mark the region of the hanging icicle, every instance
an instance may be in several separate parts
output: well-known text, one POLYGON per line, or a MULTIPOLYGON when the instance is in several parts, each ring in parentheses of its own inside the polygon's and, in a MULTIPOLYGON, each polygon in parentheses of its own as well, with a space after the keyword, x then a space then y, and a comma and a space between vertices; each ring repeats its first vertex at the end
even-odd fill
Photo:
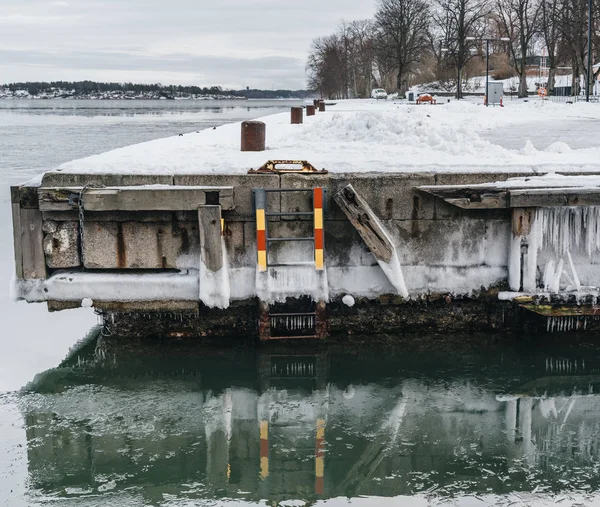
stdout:
POLYGON ((583 206, 581 207, 557 207, 539 208, 537 212, 537 220, 541 220, 542 246, 551 248, 560 255, 564 255, 570 250, 582 250, 590 256, 600 250, 600 206, 583 206))

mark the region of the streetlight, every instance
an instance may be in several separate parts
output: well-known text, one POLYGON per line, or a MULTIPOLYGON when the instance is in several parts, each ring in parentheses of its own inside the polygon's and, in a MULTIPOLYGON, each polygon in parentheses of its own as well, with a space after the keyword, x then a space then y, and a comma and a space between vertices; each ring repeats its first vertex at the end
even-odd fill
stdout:
MULTIPOLYGON (((489 45, 491 41, 498 41, 509 42, 511 38, 505 37, 498 38, 494 37, 484 37, 481 39, 486 41, 486 76, 485 99, 485 104, 487 108, 489 105, 489 45)), ((465 40, 473 40, 476 38, 471 37, 470 39, 469 37, 465 40)))
POLYGON ((586 96, 586 102, 590 102, 590 90, 592 78, 592 58, 591 54, 592 46, 591 40, 592 36, 592 0, 589 0, 588 7, 588 51, 587 60, 588 66, 587 73, 586 96))

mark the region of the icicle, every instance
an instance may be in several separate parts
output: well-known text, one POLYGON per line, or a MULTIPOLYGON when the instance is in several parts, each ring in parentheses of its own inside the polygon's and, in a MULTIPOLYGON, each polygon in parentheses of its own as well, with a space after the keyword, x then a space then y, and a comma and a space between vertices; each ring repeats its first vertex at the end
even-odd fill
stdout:
POLYGON ((560 254, 565 254, 567 250, 582 249, 590 256, 600 249, 600 207, 596 206, 583 207, 557 207, 541 208, 537 211, 542 223, 542 229, 543 245, 551 248, 560 254))
POLYGON ((566 253, 569 263, 573 277, 573 281, 577 291, 581 291, 581 284, 573 262, 570 250, 567 250, 566 253))

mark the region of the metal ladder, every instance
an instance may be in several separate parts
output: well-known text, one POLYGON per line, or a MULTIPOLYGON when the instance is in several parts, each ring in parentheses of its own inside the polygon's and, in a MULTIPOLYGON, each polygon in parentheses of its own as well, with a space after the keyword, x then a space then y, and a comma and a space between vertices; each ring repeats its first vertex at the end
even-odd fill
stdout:
MULTIPOLYGON (((326 193, 326 189, 321 187, 313 188, 297 188, 253 189, 253 193, 256 217, 257 249, 257 266, 260 273, 267 277, 270 268, 281 268, 297 266, 308 266, 313 265, 316 271, 322 274, 324 270, 324 205, 326 193), (312 242, 314 254, 312 261, 279 263, 270 261, 269 250, 270 244, 276 242, 312 242), (313 236, 283 237, 270 237, 269 232, 269 220, 281 217, 313 217, 313 236), (267 204, 268 193, 292 193, 290 192, 305 193, 310 192, 312 196, 312 211, 291 211, 269 212, 267 204)), ((286 311, 285 306, 277 311, 268 304, 261 301, 259 305, 259 336, 261 340, 309 338, 326 338, 325 302, 312 303, 314 307, 302 312, 286 311)))

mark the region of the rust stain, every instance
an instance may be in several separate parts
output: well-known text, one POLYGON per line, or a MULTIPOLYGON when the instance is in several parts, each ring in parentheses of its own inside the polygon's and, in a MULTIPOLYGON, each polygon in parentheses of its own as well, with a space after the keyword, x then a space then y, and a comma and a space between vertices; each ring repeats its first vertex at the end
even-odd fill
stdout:
POLYGON ((117 266, 122 269, 126 267, 127 262, 125 241, 124 240, 123 227, 121 222, 118 222, 117 239, 117 266))
POLYGON ((188 253, 189 251, 190 246, 189 241, 189 235, 187 230, 184 226, 181 229, 181 252, 184 253, 188 253))
POLYGON ((411 237, 415 237, 419 236, 420 231, 419 229, 419 225, 418 221, 419 219, 420 199, 418 195, 413 195, 413 205, 411 217, 412 218, 411 223, 411 237))

